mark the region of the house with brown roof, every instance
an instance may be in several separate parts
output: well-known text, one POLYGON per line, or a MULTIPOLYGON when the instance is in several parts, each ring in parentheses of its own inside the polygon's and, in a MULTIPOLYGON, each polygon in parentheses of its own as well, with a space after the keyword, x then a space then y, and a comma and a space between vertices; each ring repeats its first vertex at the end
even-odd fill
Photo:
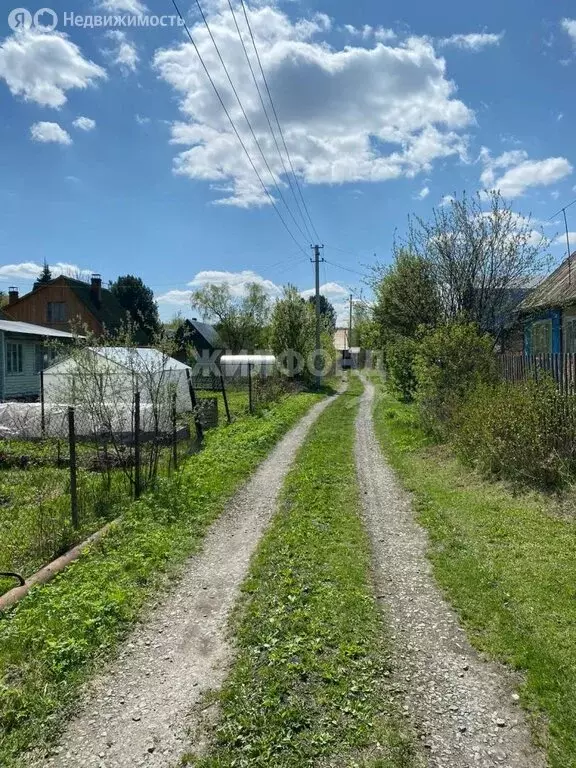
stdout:
POLYGON ((522 337, 524 355, 537 355, 576 352, 576 251, 566 259, 517 306, 518 318, 516 326, 522 337))
POLYGON ((102 287, 101 275, 93 274, 89 283, 62 275, 46 283, 35 283, 31 292, 20 297, 17 287, 9 287, 8 303, 4 308, 4 313, 10 319, 69 332, 80 326, 85 327, 97 335, 102 335, 105 331, 114 332, 121 324, 125 316, 125 312, 115 296, 108 290, 102 287))

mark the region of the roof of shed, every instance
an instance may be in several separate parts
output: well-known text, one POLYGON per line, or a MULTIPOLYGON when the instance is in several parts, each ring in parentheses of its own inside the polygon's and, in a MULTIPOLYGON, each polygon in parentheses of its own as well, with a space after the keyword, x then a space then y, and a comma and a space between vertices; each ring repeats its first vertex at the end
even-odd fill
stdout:
POLYGON ((523 313, 538 309, 563 306, 567 304, 576 303, 576 252, 574 252, 569 259, 566 259, 521 302, 518 308, 519 313, 523 313))
POLYGON ((53 338, 57 337, 68 338, 78 338, 74 334, 67 332, 19 321, 4 319, 0 319, 0 331, 29 335, 50 337, 53 338))
POLYGON ((196 332, 200 334, 213 350, 224 348, 224 344, 218 333, 214 327, 207 323, 201 322, 195 319, 187 319, 186 321, 196 332))
MULTIPOLYGON (((167 355, 156 349, 139 347, 86 347, 87 350, 131 372, 140 373, 165 371, 172 370, 183 371, 190 368, 187 365, 167 355)), ((65 369, 68 363, 75 362, 73 358, 69 357, 55 363, 46 370, 52 372, 59 368, 65 369)))

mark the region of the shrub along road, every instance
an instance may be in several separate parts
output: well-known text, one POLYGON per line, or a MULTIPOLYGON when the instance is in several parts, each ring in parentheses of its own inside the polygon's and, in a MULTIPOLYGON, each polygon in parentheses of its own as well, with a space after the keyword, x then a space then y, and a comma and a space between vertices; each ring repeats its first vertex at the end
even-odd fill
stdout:
POLYGON ((386 455, 404 483, 412 492, 419 519, 430 535, 429 553, 435 576, 459 614, 474 645, 493 658, 498 658, 520 672, 518 691, 521 702, 532 715, 536 737, 546 747, 551 768, 576 768, 576 526, 574 516, 574 490, 558 495, 534 492, 486 479, 457 461, 446 446, 432 445, 420 427, 415 409, 384 393, 375 412, 375 426, 386 455))
POLYGON ((533 746, 523 712, 516 704, 512 677, 504 668, 481 660, 469 643, 455 614, 445 601, 432 575, 430 563, 427 559, 428 543, 425 533, 415 520, 410 498, 399 486, 392 471, 380 454, 373 422, 374 386, 368 382, 357 422, 357 470, 365 492, 363 496, 365 520, 373 543, 377 584, 394 631, 398 674, 409 683, 406 688, 407 701, 416 726, 429 752, 428 765, 438 768, 488 768, 505 765, 509 768, 539 768, 547 763, 533 746))

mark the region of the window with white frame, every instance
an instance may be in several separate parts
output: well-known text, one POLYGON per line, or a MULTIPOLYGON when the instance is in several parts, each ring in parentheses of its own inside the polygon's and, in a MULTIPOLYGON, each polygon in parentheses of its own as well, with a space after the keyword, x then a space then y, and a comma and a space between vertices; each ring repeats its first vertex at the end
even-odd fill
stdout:
POLYGON ((19 343, 14 343, 8 342, 6 345, 6 370, 7 374, 15 374, 22 373, 23 369, 23 345, 19 343))
POLYGON ((532 325, 532 354, 537 355, 548 354, 552 352, 552 320, 548 319, 535 322, 532 325))

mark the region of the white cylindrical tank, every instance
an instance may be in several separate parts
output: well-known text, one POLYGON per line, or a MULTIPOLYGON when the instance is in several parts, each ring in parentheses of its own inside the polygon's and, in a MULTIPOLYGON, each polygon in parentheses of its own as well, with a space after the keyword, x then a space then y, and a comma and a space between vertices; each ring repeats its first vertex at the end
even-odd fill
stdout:
POLYGON ((223 355, 220 359, 220 364, 223 375, 228 378, 236 377, 237 378, 247 377, 249 372, 263 376, 268 376, 276 371, 276 359, 274 355, 258 355, 243 354, 239 355, 223 355))

